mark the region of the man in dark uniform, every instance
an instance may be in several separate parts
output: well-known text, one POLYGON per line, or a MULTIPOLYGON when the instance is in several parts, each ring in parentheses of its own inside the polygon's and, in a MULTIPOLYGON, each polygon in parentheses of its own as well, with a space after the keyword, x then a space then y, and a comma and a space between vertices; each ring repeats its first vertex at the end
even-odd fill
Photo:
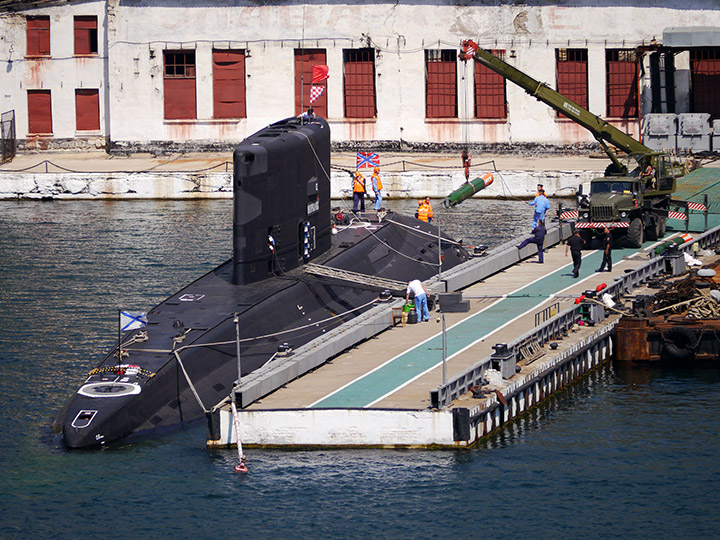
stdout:
POLYGON ((585 242, 581 237, 579 231, 575 230, 574 234, 566 241, 566 247, 565 256, 568 256, 568 250, 570 250, 574 266, 573 269, 573 278, 579 278, 579 271, 582 261, 581 250, 585 243, 585 242))
POLYGON ((612 260, 611 256, 612 244, 612 236, 607 226, 604 230, 603 247, 604 249, 602 262, 600 266, 595 272, 603 272, 607 263, 607 270, 609 273, 612 269, 612 260))
POLYGON ((546 234, 546 229, 542 220, 539 220, 537 225, 532 231, 533 236, 524 240, 521 244, 517 246, 518 250, 522 249, 522 248, 531 243, 537 244, 538 254, 538 261, 541 265, 544 261, 543 254, 544 241, 546 234))

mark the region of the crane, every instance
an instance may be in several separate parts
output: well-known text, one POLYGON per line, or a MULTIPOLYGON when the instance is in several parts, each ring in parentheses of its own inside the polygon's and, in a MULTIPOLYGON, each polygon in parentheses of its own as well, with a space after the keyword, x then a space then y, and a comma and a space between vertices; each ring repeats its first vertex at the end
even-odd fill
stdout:
POLYGON ((614 126, 548 86, 524 73, 481 47, 472 40, 464 40, 459 56, 462 61, 475 60, 519 86, 529 94, 588 130, 599 143, 612 162, 606 168, 604 177, 591 180, 590 195, 582 195, 582 185, 578 190, 578 218, 576 228, 585 230, 586 239, 590 239, 591 231, 608 227, 615 236, 622 237, 630 247, 641 247, 645 235, 652 241, 664 235, 672 193, 677 189, 677 179, 685 174, 684 166, 672 161, 668 154, 652 150, 614 126), (610 145, 627 155, 622 160, 610 145))

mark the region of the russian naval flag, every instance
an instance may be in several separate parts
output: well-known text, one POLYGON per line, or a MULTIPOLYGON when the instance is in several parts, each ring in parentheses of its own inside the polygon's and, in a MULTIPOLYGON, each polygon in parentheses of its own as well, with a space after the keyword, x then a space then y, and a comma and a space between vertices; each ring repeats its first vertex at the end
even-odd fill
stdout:
POLYGON ((147 318, 146 313, 142 312, 120 311, 120 327, 121 331, 127 331, 142 328, 147 325, 147 318))

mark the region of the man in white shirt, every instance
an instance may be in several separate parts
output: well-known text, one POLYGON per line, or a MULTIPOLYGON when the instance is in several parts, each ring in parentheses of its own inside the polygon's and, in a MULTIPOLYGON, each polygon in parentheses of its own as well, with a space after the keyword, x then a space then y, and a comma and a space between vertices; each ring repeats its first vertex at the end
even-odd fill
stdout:
POLYGON ((415 308, 418 322, 429 322, 429 312, 427 302, 427 296, 429 293, 420 280, 416 279, 408 282, 406 294, 406 302, 408 301, 410 292, 413 292, 415 308))

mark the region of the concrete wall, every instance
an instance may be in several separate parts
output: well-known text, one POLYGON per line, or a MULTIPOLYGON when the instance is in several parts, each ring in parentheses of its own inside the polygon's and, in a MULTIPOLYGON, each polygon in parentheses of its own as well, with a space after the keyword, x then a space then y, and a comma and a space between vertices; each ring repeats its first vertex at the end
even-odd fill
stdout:
MULTIPOLYGON (((455 446, 453 439, 453 423, 451 411, 413 411, 358 409, 297 409, 282 411, 241 411, 240 418, 242 439, 255 446, 376 446, 423 447, 436 445, 455 446)), ((223 446, 237 442, 231 414, 220 414, 221 439, 216 445, 223 446)))
MULTIPOLYGON (((101 88, 101 135, 116 142, 148 144, 153 141, 237 142, 274 120, 294 114, 294 50, 301 47, 326 49, 330 75, 327 91, 329 115, 335 141, 405 141, 417 143, 533 143, 559 145, 593 142, 590 134, 570 121, 559 120, 553 111, 512 84, 507 84, 508 121, 473 120, 472 65, 458 64, 458 119, 432 120, 425 118, 424 49, 458 49, 461 39, 474 38, 482 47, 506 49, 511 63, 536 78, 555 87, 555 48, 588 48, 589 68, 589 108, 598 115, 605 116, 605 48, 630 48, 662 39, 662 29, 674 26, 720 26, 720 5, 709 0, 690 0, 681 4, 666 1, 578 0, 558 6, 532 0, 518 5, 494 2, 461 3, 449 1, 420 2, 304 3, 294 0, 224 2, 185 0, 174 2, 108 0, 104 2, 73 2, 21 12, 0 14, 0 61, 5 62, 0 109, 16 109, 19 139, 27 135, 27 88, 49 88, 53 91, 54 139, 37 144, 75 138, 73 90, 84 86, 101 88), (246 49, 247 119, 213 120, 211 55, 213 47, 246 49), (343 117, 343 49, 371 46, 376 52, 377 119, 352 121, 343 117), (163 49, 192 49, 196 51, 197 120, 164 120, 163 49), (25 14, 50 14, 51 20, 52 60, 25 60, 25 14), (101 28, 98 58, 80 59, 72 57, 72 15, 96 14, 101 28)), ((688 108, 686 81, 679 76, 679 109, 688 108)), ((638 121, 617 124, 636 137, 639 132, 638 121)), ((643 79, 643 104, 647 105, 649 79, 643 79)), ((677 69, 685 69, 681 58, 677 69)))
MULTIPOLYGON (((0 200, 29 199, 161 199, 233 198, 232 172, 209 172, 201 173, 160 171, 96 173, 30 172, 4 172, 0 173, 0 200)), ((475 195, 476 198, 496 198, 531 197, 535 195, 537 183, 543 183, 548 194, 552 197, 572 197, 578 185, 585 184, 598 175, 597 171, 530 171, 516 170, 496 173, 493 184, 475 195)), ((463 172, 459 171, 441 173, 431 171, 388 172, 383 175, 383 198, 443 198, 463 184, 465 180, 463 172)), ((348 208, 352 205, 352 193, 348 172, 333 170, 331 174, 331 198, 344 199, 348 208)))

